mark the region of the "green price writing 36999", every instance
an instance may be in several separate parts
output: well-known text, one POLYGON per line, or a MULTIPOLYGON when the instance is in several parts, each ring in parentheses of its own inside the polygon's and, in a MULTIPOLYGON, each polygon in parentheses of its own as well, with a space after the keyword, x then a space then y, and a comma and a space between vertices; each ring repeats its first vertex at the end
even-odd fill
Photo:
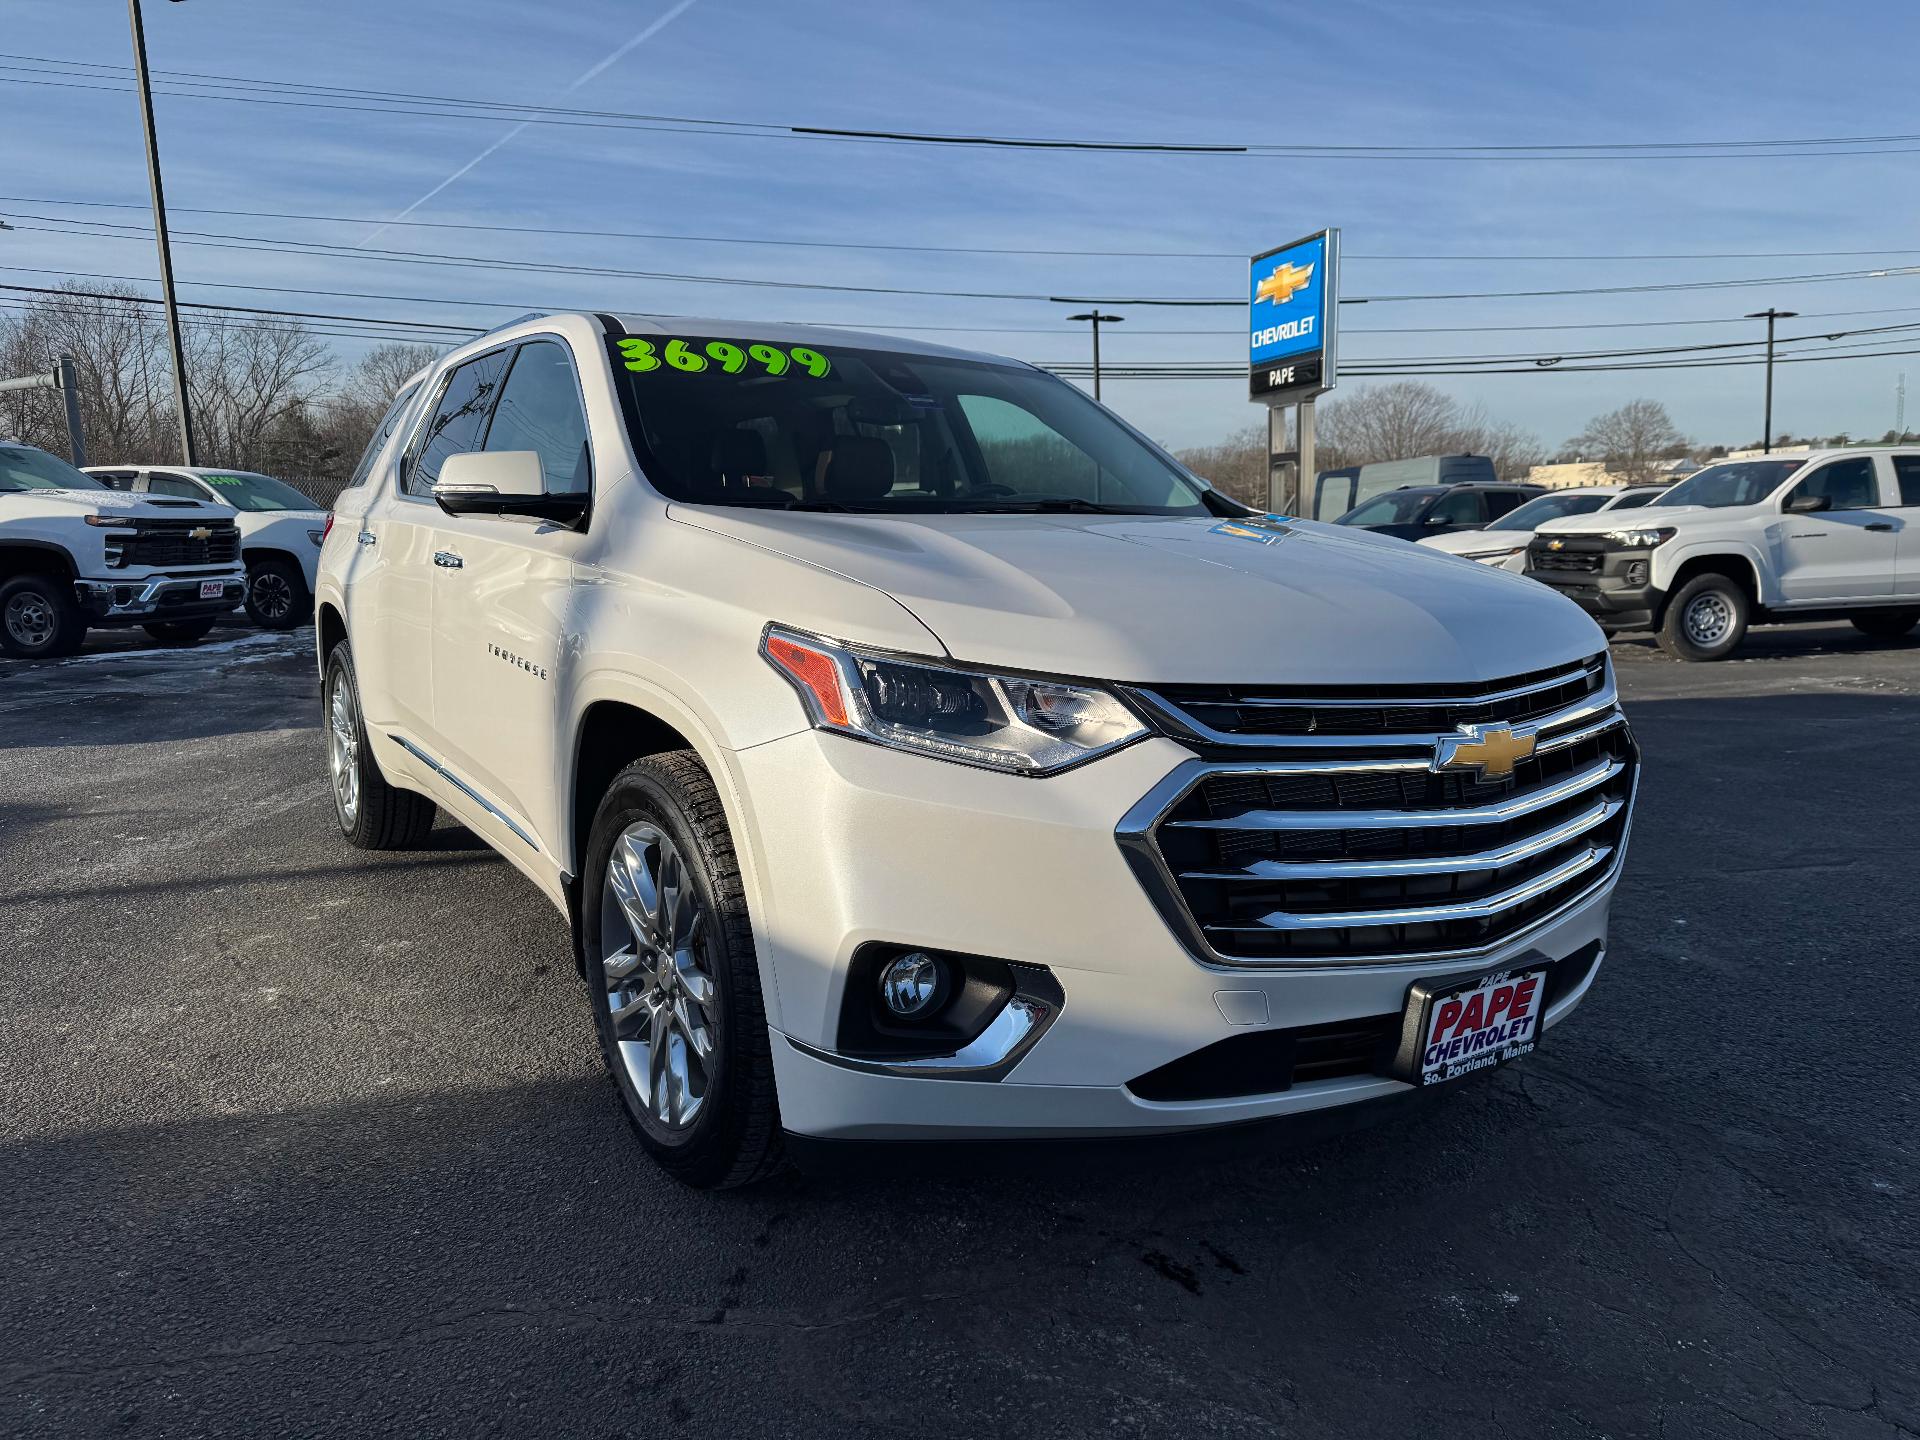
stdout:
POLYGON ((666 368, 685 373, 699 373, 715 367, 727 374, 740 374, 752 365, 764 374, 778 376, 798 369, 816 379, 829 375, 832 363, 826 356, 805 347, 784 348, 763 342, 741 345, 723 340, 692 342, 677 337, 662 343, 636 336, 618 340, 617 344, 627 370, 645 373, 666 368))

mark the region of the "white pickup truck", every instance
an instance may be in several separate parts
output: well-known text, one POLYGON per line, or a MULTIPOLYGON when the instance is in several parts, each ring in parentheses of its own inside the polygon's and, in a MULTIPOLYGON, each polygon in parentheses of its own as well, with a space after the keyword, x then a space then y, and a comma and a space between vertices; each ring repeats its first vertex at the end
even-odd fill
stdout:
POLYGON ((1625 518, 1605 511, 1543 523, 1528 546, 1526 573, 1578 603, 1608 629, 1653 629, 1668 652, 1688 661, 1720 660, 1736 650, 1751 623, 1843 617, 1869 637, 1897 640, 1920 623, 1920 448, 1826 450, 1786 457, 1750 459, 1711 465, 1673 486, 1654 503, 1625 518))
POLYGON ((240 536, 232 507, 200 500, 134 496, 117 492, 37 447, 0 442, 0 653, 19 658, 43 658, 71 654, 80 647, 89 628, 139 626, 164 644, 189 644, 203 637, 221 616, 243 603, 247 581, 240 562, 240 536))
POLYGON ((1406 1094, 1524 1055, 1587 994, 1601 963, 1638 769, 1601 632, 1581 611, 1522 578, 1365 531, 1259 514, 1223 497, 1078 389, 1027 364, 885 337, 767 324, 567 314, 523 319, 452 352, 402 398, 336 508, 319 563, 316 630, 331 789, 342 834, 363 848, 420 845, 441 809, 499 850, 567 915, 606 1065, 642 1146, 688 1184, 734 1185, 768 1172, 785 1147, 851 1141, 1151 1133, 1220 1126, 1406 1094))

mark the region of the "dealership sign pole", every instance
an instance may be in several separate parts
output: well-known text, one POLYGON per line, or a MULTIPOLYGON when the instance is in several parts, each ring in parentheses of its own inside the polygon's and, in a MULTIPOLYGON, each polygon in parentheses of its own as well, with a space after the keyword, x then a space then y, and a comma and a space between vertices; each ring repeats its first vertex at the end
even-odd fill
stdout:
POLYGON ((1252 258, 1249 287, 1250 398, 1269 407, 1269 510, 1310 516, 1315 462, 1314 398, 1334 387, 1337 365, 1338 229, 1327 229, 1252 258), (1284 450, 1283 407, 1297 406, 1297 451, 1284 450), (1295 478, 1291 487, 1281 482, 1281 468, 1291 464, 1295 478))

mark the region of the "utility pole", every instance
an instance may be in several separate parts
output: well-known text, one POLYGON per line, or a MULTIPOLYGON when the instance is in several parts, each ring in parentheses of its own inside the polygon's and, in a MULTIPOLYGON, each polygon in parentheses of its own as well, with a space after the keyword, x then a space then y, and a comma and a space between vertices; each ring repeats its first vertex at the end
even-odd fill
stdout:
POLYGON ((1907 379, 1906 372, 1902 371, 1899 376, 1896 392, 1896 430, 1895 443, 1904 443, 1905 425, 1906 383, 1907 379))
POLYGON ((1762 319, 1767 320, 1767 337, 1764 422, 1763 431, 1763 454, 1771 451, 1772 430, 1773 378, 1775 343, 1775 324, 1778 319, 1796 318, 1797 312, 1781 311, 1771 307, 1765 311, 1749 313, 1745 318, 1762 319))
POLYGON ((1101 398, 1100 328, 1102 323, 1121 323, 1124 317, 1112 314, 1104 314, 1097 309, 1069 317, 1072 322, 1091 322, 1093 361, 1093 394, 1096 401, 1101 398))
POLYGON ((183 341, 175 294, 161 172, 140 0, 128 0, 137 82, 141 106, 160 271, 162 297, 171 350, 175 396, 184 465, 194 466, 197 462, 189 400, 183 341))

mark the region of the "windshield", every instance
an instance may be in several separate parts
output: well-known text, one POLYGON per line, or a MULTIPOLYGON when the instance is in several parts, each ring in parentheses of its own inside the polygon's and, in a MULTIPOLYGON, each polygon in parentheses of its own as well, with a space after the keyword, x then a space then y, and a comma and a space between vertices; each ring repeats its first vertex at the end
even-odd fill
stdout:
POLYGON ((30 490, 94 490, 108 487, 47 452, 32 447, 16 446, 0 446, 0 492, 14 492, 30 490))
POLYGON ((1673 486, 1649 508, 1683 505, 1722 508, 1757 504, 1805 462, 1800 459, 1731 462, 1707 467, 1673 486))
POLYGON ((1208 514, 1203 486, 1159 455, 1074 387, 1044 372, 1014 365, 833 346, 788 346, 742 339, 660 336, 610 340, 615 375, 623 377, 628 419, 647 475, 668 498, 705 504, 912 514, 1075 510, 1138 514, 1208 514))
POLYGON ((318 510, 322 508, 314 500, 281 481, 260 474, 242 473, 208 473, 200 476, 212 489, 219 500, 243 512, 258 512, 292 510, 318 510))
POLYGON ((1399 490, 1376 497, 1336 520, 1336 524, 1365 527, 1414 523, 1436 493, 1430 490, 1399 490))
POLYGON ((1664 489, 1643 489, 1623 494, 1608 508, 1614 510, 1636 509, 1653 503, 1664 493, 1664 489))
POLYGON ((1537 497, 1518 507, 1505 516, 1484 527, 1488 530, 1506 530, 1531 531, 1550 520, 1590 513, 1599 509, 1609 497, 1603 494, 1550 494, 1537 497))

